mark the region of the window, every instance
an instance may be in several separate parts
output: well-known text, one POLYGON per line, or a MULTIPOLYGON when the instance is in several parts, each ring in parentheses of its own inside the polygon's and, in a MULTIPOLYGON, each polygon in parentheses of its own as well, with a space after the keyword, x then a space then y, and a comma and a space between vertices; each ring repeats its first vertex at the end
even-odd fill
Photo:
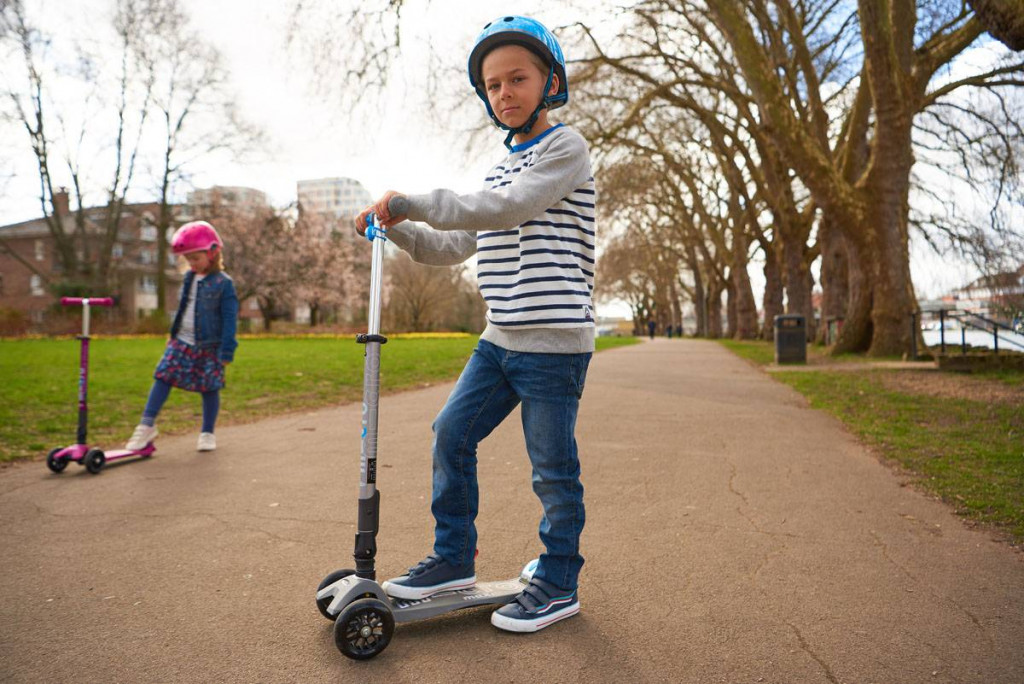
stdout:
POLYGON ((140 238, 145 241, 156 241, 158 232, 156 227, 151 225, 145 225, 140 228, 140 238))
POLYGON ((45 258, 45 244, 42 239, 35 240, 34 249, 35 260, 39 261, 43 261, 45 258))
POLYGON ((155 262, 155 250, 147 249, 141 249, 139 252, 139 259, 140 263, 147 265, 155 262))
POLYGON ((33 296, 42 296, 45 294, 42 285, 42 280, 39 275, 33 274, 30 279, 30 291, 33 296))
POLYGON ((142 276, 139 289, 144 293, 155 293, 157 289, 156 277, 149 275, 142 276))
POLYGON ((112 247, 112 254, 113 258, 118 259, 123 258, 123 247, 121 243, 115 243, 112 247))

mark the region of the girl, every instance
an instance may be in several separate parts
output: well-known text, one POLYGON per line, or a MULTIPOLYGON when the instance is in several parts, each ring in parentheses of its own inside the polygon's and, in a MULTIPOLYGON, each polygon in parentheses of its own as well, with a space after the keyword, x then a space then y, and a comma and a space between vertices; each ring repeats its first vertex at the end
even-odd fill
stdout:
POLYGON ((165 352, 154 373, 155 379, 141 420, 125 447, 130 450, 142 449, 158 435, 155 420, 169 394, 171 387, 202 393, 203 415, 202 429, 197 446, 198 451, 213 451, 216 447, 214 428, 219 408, 219 391, 224 385, 225 367, 232 361, 237 344, 235 336, 238 301, 232 279, 223 272, 222 250, 223 242, 212 225, 201 220, 182 225, 172 237, 172 252, 177 255, 184 255, 191 269, 186 273, 179 304, 165 352))

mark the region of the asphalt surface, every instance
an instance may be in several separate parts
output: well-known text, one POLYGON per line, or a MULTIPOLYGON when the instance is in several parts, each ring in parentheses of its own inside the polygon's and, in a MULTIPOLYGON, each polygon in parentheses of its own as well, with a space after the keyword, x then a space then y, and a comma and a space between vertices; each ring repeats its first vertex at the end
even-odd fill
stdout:
MULTIPOLYGON (((531 682, 786 682, 805 683, 1024 682, 1024 555, 960 521, 946 506, 916 491, 829 417, 808 408, 801 396, 713 343, 662 339, 596 354, 589 374, 578 429, 587 510, 580 615, 533 635, 512 635, 492 628, 487 607, 397 627, 392 644, 367 663, 350 661, 335 650, 330 623, 316 612, 313 595, 326 573, 351 564, 358 476, 360 406, 350 405, 219 429, 217 453, 195 453, 195 435, 162 438, 152 460, 110 466, 95 477, 73 463, 62 475, 51 474, 40 460, 0 470, 0 682, 531 682)), ((382 399, 379 484, 383 497, 377 568, 382 578, 397 575, 428 552, 433 533, 429 510, 431 421, 452 387, 448 383, 382 399)), ((481 446, 480 579, 511 577, 540 551, 536 528, 541 510, 530 489, 530 471, 516 413, 481 446)))

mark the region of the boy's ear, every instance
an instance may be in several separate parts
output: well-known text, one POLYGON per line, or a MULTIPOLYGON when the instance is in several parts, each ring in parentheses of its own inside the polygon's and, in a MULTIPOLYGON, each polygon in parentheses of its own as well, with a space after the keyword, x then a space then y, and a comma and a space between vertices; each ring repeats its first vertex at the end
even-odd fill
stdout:
POLYGON ((548 96, 558 94, 559 84, 559 78, 557 74, 552 74, 552 83, 551 87, 548 92, 548 96))

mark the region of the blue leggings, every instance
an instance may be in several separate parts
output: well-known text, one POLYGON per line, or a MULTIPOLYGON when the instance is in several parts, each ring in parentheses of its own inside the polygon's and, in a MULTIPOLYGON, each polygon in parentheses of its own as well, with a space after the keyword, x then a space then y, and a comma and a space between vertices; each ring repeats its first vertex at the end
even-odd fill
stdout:
MULTIPOLYGON (((156 418, 168 397, 172 386, 160 379, 155 379, 148 398, 141 422, 143 425, 153 426, 156 418)), ((202 432, 213 433, 219 409, 219 389, 202 393, 203 418, 202 425, 202 432)))

